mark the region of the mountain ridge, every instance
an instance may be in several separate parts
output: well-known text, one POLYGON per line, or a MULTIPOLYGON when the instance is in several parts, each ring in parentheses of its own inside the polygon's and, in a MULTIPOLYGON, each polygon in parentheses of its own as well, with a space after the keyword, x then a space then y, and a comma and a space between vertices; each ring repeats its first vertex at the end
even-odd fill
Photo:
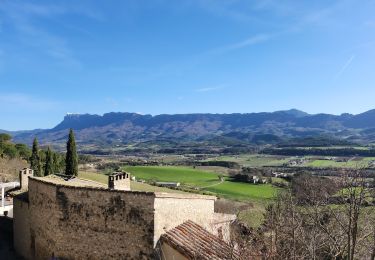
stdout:
POLYGON ((92 114, 67 114, 61 122, 51 129, 39 129, 27 131, 10 132, 16 141, 30 144, 35 135, 44 143, 62 143, 67 134, 67 130, 71 128, 75 130, 78 142, 82 144, 112 145, 145 142, 156 140, 180 140, 185 141, 204 140, 219 136, 227 138, 234 136, 241 142, 241 133, 247 136, 246 140, 258 139, 263 136, 266 140, 277 140, 281 138, 289 138, 325 135, 332 136, 336 138, 367 142, 375 141, 375 109, 357 115, 347 114, 336 115, 326 114, 311 114, 295 109, 270 112, 217 114, 207 113, 145 115, 127 112, 110 112, 102 115, 92 114))

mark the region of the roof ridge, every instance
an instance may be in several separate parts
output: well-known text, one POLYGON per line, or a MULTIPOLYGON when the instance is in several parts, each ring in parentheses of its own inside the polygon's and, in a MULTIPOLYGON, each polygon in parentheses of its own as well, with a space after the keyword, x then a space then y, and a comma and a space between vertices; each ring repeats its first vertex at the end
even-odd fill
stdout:
POLYGON ((207 230, 203 227, 191 220, 187 220, 187 221, 168 231, 161 236, 161 241, 166 243, 179 252, 184 255, 190 258, 194 258, 198 256, 202 259, 228 259, 233 257, 235 259, 239 259, 239 255, 237 251, 230 246, 230 245, 220 238, 216 236, 207 230))

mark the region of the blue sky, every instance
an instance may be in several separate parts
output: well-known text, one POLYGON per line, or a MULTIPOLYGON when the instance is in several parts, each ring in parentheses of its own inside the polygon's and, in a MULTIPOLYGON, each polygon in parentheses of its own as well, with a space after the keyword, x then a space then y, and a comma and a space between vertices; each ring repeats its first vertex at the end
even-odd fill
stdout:
POLYGON ((191 113, 204 112, 219 113, 271 111, 296 108, 312 113, 358 113, 375 108, 375 1, 357 0, 288 1, 274 0, 190 0, 62 1, 34 1, 0 0, 0 101, 2 112, 0 119, 0 129, 13 130, 41 128, 50 128, 60 122, 66 113, 94 113, 101 114, 113 111, 122 111, 154 114, 167 113, 191 113))

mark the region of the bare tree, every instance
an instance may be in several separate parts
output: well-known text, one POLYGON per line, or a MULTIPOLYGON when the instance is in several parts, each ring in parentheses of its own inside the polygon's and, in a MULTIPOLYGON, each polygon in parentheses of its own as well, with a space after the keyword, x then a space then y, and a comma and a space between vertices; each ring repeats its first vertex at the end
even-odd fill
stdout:
POLYGON ((265 238, 267 251, 272 252, 271 259, 375 259, 375 207, 369 205, 372 199, 370 181, 361 169, 343 171, 340 177, 335 180, 336 188, 332 189, 333 182, 329 179, 310 176, 301 176, 292 183, 299 186, 292 187, 278 196, 274 203, 267 208, 264 236, 265 238))

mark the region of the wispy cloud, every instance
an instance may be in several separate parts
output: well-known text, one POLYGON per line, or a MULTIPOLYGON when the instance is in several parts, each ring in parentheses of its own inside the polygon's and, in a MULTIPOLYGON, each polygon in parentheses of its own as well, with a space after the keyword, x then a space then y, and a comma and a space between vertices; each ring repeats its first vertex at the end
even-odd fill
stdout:
POLYGON ((269 34, 263 33, 265 34, 259 34, 246 39, 229 45, 220 47, 209 51, 210 54, 221 54, 225 53, 239 49, 258 44, 265 42, 271 39, 277 35, 275 34, 269 34))
POLYGON ((225 88, 225 86, 217 86, 215 87, 207 87, 203 88, 195 89, 195 92, 208 92, 215 91, 225 88))
POLYGON ((352 63, 355 58, 355 55, 351 55, 349 58, 341 68, 334 76, 333 80, 335 80, 339 79, 342 75, 349 67, 352 63))
POLYGON ((76 14, 85 15, 91 18, 95 17, 95 13, 67 6, 52 4, 46 5, 15 1, 4 1, 0 6, 0 14, 2 18, 7 20, 7 25, 13 26, 15 28, 22 43, 37 49, 39 53, 46 55, 61 64, 72 67, 80 67, 81 63, 74 54, 74 51, 69 47, 68 40, 55 32, 51 32, 41 25, 40 19, 57 20, 59 16, 69 14, 76 14))
POLYGON ((227 1, 205 0, 185 0, 185 3, 187 3, 187 6, 194 6, 206 11, 206 12, 222 17, 241 22, 264 22, 253 14, 254 13, 249 12, 248 8, 244 9, 237 6, 247 2, 237 1, 227 1))

